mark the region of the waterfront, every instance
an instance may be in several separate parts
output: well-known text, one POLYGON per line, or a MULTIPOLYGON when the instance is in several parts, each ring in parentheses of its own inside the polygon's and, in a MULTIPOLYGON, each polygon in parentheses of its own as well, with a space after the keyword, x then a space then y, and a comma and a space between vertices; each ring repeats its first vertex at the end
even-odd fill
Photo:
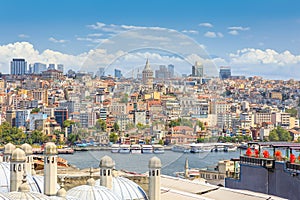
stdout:
POLYGON ((193 153, 180 153, 171 151, 167 151, 163 154, 126 154, 112 153, 107 150, 105 151, 85 151, 77 152, 72 155, 65 154, 59 156, 68 160, 68 163, 82 169, 91 167, 98 168, 101 157, 108 155, 115 161, 117 170, 121 170, 121 169, 133 172, 144 173, 148 171, 148 162, 151 157, 156 156, 160 158, 162 162, 162 173, 168 175, 174 176, 174 172, 183 171, 184 167, 185 159, 188 158, 190 168, 204 168, 210 166, 216 166, 218 161, 221 160, 235 158, 239 157, 241 151, 229 152, 210 152, 191 154, 193 153))

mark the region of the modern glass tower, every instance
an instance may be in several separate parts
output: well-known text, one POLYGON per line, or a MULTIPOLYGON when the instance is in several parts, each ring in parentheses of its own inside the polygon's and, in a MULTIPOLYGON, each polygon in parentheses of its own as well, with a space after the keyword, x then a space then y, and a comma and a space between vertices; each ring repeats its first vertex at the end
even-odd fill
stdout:
POLYGON ((26 63, 25 59, 20 59, 14 58, 11 62, 11 74, 14 75, 23 75, 27 73, 27 61, 26 63))

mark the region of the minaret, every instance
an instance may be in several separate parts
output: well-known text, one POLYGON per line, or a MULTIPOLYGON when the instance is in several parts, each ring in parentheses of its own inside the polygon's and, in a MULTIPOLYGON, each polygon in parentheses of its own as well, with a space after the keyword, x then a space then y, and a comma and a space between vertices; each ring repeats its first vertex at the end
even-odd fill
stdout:
POLYGON ((4 151, 3 162, 9 162, 13 151, 16 149, 15 145, 14 145, 11 143, 7 143, 4 147, 4 151))
POLYGON ((185 170, 184 174, 185 178, 189 178, 189 171, 188 158, 186 158, 185 165, 185 170))
POLYGON ((113 176, 112 175, 112 171, 115 165, 115 164, 111 157, 107 156, 102 157, 100 161, 100 185, 109 188, 107 189, 112 189, 112 180, 113 176))
POLYGON ((24 173, 26 158, 25 152, 21 149, 20 148, 16 148, 12 153, 10 164, 10 192, 17 191, 19 187, 22 183, 24 173))
POLYGON ((149 161, 149 195, 149 200, 161 200, 161 193, 160 189, 161 183, 161 162, 159 158, 157 157, 152 157, 149 161))
POLYGON ((44 168, 44 194, 50 196, 55 196, 57 192, 57 188, 56 190, 57 184, 57 150, 56 146, 53 142, 50 142, 46 143, 45 147, 44 168))
POLYGON ((21 144, 21 149, 25 152, 26 156, 25 170, 26 174, 27 174, 31 175, 32 173, 33 157, 33 155, 32 157, 33 153, 31 145, 30 145, 26 143, 25 142, 22 146, 21 144))

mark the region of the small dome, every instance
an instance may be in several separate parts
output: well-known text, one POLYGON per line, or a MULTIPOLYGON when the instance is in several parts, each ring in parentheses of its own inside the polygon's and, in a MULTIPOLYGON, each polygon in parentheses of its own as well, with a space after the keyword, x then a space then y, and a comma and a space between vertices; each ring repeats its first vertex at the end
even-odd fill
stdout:
POLYGON ((67 192, 67 195, 70 196, 80 199, 97 200, 121 200, 121 198, 114 194, 112 191, 105 187, 101 186, 96 186, 84 185, 80 185, 82 186, 78 186, 71 189, 67 192))
POLYGON ((7 143, 4 147, 4 154, 8 155, 6 154, 12 154, 12 152, 16 149, 15 145, 14 145, 11 143, 7 143))
POLYGON ((56 145, 52 142, 48 142, 47 144, 46 142, 45 149, 45 154, 48 155, 56 155, 57 153, 57 149, 56 145))
POLYGON ((25 154, 28 155, 32 155, 33 153, 31 145, 30 145, 26 143, 25 142, 22 146, 21 144, 21 149, 24 150, 25 154))
POLYGON ((57 192, 57 196, 60 197, 66 197, 67 192, 66 191, 64 188, 60 188, 57 192))
POLYGON ((110 157, 106 155, 107 156, 102 157, 100 161, 100 168, 112 168, 116 165, 115 164, 111 157, 110 157))
POLYGON ((26 160, 26 156, 24 151, 22 149, 18 148, 16 148, 12 153, 11 161, 14 162, 24 162, 26 160))
POLYGON ((20 200, 47 200, 51 199, 47 196, 43 194, 35 192, 9 192, 11 193, 7 193, 9 194, 7 195, 9 199, 20 200))
MULTIPOLYGON (((132 181, 124 177, 113 177, 113 181, 112 188, 113 193, 116 194, 121 197, 122 200, 130 200, 135 199, 142 200, 146 200, 148 199, 146 193, 139 185, 132 181)), ((97 180, 96 181, 96 186, 100 186, 100 179, 99 179, 97 180)))
POLYGON ((148 164, 149 168, 161 168, 162 164, 161 166, 161 160, 157 157, 156 156, 152 157, 149 161, 149 166, 148 164))
POLYGON ((0 200, 10 200, 8 198, 5 194, 1 193, 0 194, 0 200))

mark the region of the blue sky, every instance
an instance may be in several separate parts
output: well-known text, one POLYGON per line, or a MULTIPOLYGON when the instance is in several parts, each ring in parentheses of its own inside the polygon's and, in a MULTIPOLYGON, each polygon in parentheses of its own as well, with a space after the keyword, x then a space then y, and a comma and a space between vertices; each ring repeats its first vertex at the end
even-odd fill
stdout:
MULTIPOLYGON (((76 0, 70 1, 46 0, 42 1, 32 0, 20 1, 0 1, 0 68, 3 72, 9 56, 28 56, 22 51, 38 51, 36 58, 32 57, 28 61, 52 62, 52 57, 57 62, 67 62, 62 58, 56 58, 52 54, 56 54, 72 56, 83 56, 105 39, 133 27, 158 27, 175 30, 190 37, 205 48, 209 55, 213 58, 219 58, 215 65, 230 65, 236 74, 243 73, 254 74, 275 77, 283 74, 270 72, 276 70, 284 70, 283 78, 300 78, 300 74, 293 73, 300 61, 300 9, 300 2, 296 0, 229 0, 225 1, 209 0, 172 1, 168 0, 161 1, 157 0, 149 1, 134 0, 130 1, 80 1, 76 0), (5 51, 15 49, 16 54, 11 54, 5 51), (50 60, 41 60, 50 54, 52 55, 50 60), (28 42, 19 44, 16 48, 16 42, 28 42), (244 69, 239 71, 243 64, 244 69), (19 50, 21 55, 16 55, 19 50), (9 49, 7 45, 13 45, 9 49), (52 50, 49 53, 44 50, 52 50)), ((62 63, 67 67, 70 63, 62 63)), ((80 65, 75 62, 71 65, 80 65)))

